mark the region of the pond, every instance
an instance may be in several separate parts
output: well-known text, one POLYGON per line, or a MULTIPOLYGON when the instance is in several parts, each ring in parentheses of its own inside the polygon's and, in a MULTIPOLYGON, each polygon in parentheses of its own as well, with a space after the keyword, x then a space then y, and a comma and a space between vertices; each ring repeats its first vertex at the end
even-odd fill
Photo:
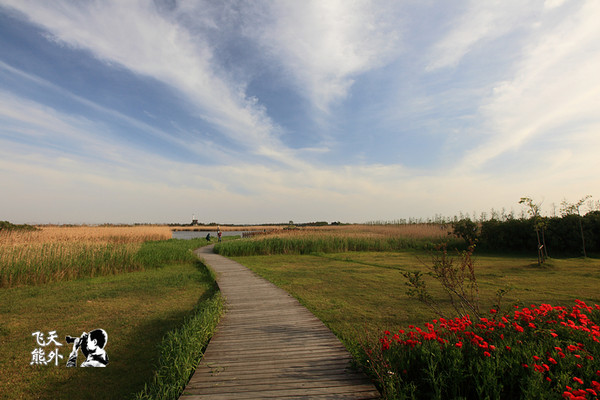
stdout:
MULTIPOLYGON (((217 231, 210 231, 206 230, 198 231, 185 230, 183 231, 172 231, 172 239, 188 239, 201 238, 205 238, 208 233, 210 233, 212 237, 217 238, 217 231)), ((245 233, 249 233, 249 231, 221 231, 223 236, 241 236, 245 233)))

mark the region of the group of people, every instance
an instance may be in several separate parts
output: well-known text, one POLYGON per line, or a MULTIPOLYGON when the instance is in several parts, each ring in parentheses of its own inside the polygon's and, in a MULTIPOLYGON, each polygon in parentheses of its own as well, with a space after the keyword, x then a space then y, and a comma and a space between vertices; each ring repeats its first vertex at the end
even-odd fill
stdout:
MULTIPOLYGON (((220 229, 220 227, 219 226, 217 232, 218 238, 218 242, 221 242, 222 233, 220 229)), ((207 242, 210 242, 211 238, 211 236, 210 232, 209 232, 206 237, 207 242)))

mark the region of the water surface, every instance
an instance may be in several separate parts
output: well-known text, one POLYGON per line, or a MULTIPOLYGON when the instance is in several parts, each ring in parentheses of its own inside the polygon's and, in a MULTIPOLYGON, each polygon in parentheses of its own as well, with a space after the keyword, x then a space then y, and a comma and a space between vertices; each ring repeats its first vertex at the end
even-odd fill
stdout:
MULTIPOLYGON (((212 237, 217 238, 217 231, 210 231, 206 230, 202 231, 192 231, 186 230, 188 231, 172 231, 172 239, 184 239, 205 238, 209 232, 212 237)), ((223 236, 241 236, 245 233, 248 233, 248 231, 221 231, 223 236)))

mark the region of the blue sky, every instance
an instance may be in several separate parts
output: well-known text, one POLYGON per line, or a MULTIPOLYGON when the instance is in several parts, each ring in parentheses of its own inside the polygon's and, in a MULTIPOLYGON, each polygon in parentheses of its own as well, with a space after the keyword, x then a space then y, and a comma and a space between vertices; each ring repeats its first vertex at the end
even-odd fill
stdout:
POLYGON ((347 1, 343 0, 255 2, 186 0, 62 1, 0 0, 0 218, 19 223, 188 222, 193 214, 203 222, 248 223, 324 220, 354 222, 488 212, 492 209, 520 212, 519 197, 530 196, 549 214, 563 199, 573 202, 588 194, 600 199, 600 3, 593 0, 483 1, 347 1))

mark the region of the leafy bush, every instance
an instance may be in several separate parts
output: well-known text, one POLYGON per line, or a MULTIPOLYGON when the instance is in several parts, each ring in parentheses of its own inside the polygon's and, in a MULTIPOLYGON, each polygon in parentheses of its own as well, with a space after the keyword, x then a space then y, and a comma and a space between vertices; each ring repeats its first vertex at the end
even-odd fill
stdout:
POLYGON ((586 246, 588 246, 590 251, 600 252, 600 211, 594 211, 590 212, 583 217, 583 226, 584 232, 586 239, 586 246))
POLYGON ((481 225, 481 233, 479 241, 480 247, 487 250, 512 251, 528 251, 536 248, 537 241, 533 223, 533 219, 509 219, 503 222, 496 220, 484 221, 481 225))
MULTIPOLYGON (((552 255, 582 255, 582 242, 579 221, 582 221, 587 252, 600 252, 600 210, 589 213, 582 217, 576 214, 566 215, 562 217, 541 218, 544 228, 543 232, 548 253, 552 255)), ((491 220, 482 222, 478 243, 480 248, 493 251, 533 251, 537 246, 537 241, 533 217, 529 219, 509 219, 505 221, 491 220)))
POLYGON ((549 248, 552 252, 567 253, 578 253, 581 249, 581 237, 579 233, 579 220, 581 217, 577 215, 567 215, 561 218, 556 217, 549 219, 547 231, 547 241, 549 248))
POLYGON ((469 243, 476 242, 478 235, 478 225, 474 222, 467 218, 465 218, 458 221, 452 223, 453 232, 457 237, 462 238, 465 242, 469 243))
POLYGON ((0 221, 0 231, 12 231, 16 230, 25 231, 35 231, 39 229, 34 226, 33 226, 25 224, 19 225, 13 224, 8 221, 0 221))

